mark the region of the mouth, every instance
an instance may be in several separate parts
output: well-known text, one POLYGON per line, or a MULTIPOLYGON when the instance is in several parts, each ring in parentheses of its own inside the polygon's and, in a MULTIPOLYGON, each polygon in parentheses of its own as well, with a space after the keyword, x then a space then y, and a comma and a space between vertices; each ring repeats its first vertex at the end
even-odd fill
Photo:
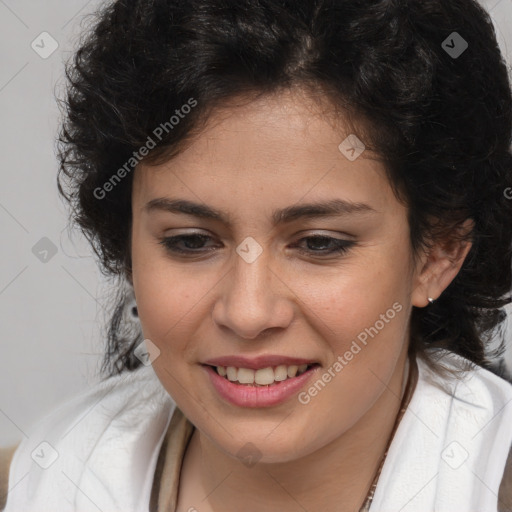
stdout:
POLYGON ((310 382, 322 365, 302 360, 289 360, 286 365, 281 357, 277 366, 270 366, 267 357, 265 366, 260 360, 257 364, 252 359, 252 365, 258 368, 253 368, 229 366, 222 366, 218 360, 213 364, 200 364, 206 373, 212 388, 221 399, 240 408, 262 408, 278 406, 287 402, 310 382))
POLYGON ((256 370, 249 368, 229 366, 221 366, 204 364, 203 366, 208 367, 219 376, 235 384, 251 387, 272 387, 300 376, 321 365, 317 363, 304 364, 297 365, 287 365, 283 364, 275 366, 270 366, 256 370))

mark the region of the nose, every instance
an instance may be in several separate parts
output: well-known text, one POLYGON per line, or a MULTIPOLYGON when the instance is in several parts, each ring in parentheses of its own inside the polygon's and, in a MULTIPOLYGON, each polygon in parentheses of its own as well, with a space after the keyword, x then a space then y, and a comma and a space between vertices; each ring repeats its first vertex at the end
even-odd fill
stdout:
POLYGON ((264 333, 268 334, 279 328, 286 328, 292 322, 294 311, 292 298, 293 294, 280 277, 276 266, 272 269, 264 252, 250 264, 236 254, 235 261, 231 270, 225 277, 213 310, 213 320, 222 329, 229 329, 239 339, 255 339, 264 333))

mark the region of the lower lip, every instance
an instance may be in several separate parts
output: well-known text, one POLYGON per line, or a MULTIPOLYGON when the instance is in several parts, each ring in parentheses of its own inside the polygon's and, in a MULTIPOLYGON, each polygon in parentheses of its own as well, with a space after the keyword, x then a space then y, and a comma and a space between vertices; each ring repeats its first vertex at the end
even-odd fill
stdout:
POLYGON ((226 378, 221 376, 211 367, 206 365, 202 365, 208 375, 213 386, 220 396, 232 404, 241 407, 247 407, 252 408, 273 406, 281 403, 300 391, 320 366, 317 365, 313 366, 301 375, 281 381, 269 386, 253 386, 241 384, 230 381, 226 378))

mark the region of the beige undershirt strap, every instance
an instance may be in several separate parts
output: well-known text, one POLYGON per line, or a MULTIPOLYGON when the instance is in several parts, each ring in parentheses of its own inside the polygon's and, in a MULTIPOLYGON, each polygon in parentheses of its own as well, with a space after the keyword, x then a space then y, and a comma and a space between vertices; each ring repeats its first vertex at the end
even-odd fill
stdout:
POLYGON ((162 445, 157 463, 150 502, 150 512, 164 512, 175 511, 177 504, 179 481, 180 474, 185 452, 191 437, 195 428, 177 406, 172 416, 168 429, 162 445))

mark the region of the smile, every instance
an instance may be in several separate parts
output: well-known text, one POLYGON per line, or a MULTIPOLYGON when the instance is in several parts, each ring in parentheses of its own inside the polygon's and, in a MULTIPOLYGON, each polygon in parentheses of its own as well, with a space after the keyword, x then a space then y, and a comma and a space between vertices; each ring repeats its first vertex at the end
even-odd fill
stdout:
POLYGON ((284 402, 301 391, 321 366, 316 363, 311 364, 293 365, 280 365, 276 367, 268 367, 255 370, 247 368, 201 365, 206 372, 213 389, 220 398, 237 407, 252 408, 276 406, 284 402))
POLYGON ((259 386, 270 385, 290 379, 302 374, 312 365, 304 364, 300 365, 280 365, 274 368, 270 367, 255 370, 248 368, 238 368, 231 366, 226 367, 222 366, 216 366, 215 369, 219 375, 227 379, 232 382, 237 382, 241 384, 259 386))

